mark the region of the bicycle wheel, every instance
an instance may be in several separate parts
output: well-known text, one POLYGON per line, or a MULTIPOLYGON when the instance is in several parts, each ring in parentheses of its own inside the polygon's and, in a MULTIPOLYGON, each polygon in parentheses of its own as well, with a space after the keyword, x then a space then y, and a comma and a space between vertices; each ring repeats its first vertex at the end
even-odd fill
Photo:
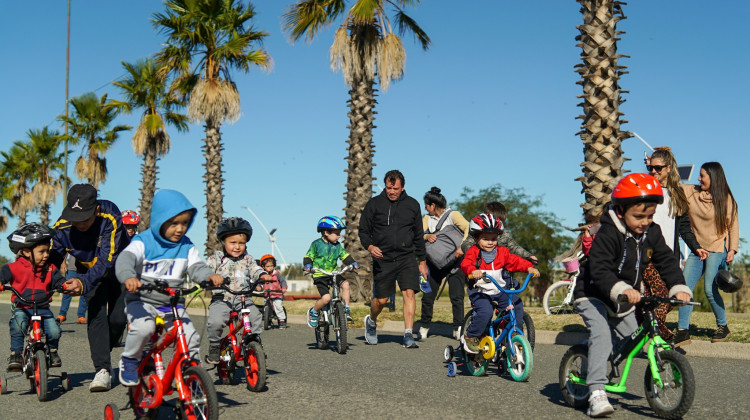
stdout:
POLYGON ((202 420, 217 420, 219 417, 219 406, 216 391, 208 373, 201 366, 191 366, 183 371, 183 380, 190 394, 188 401, 182 401, 182 411, 185 417, 189 419, 202 420))
POLYGON ((255 392, 261 391, 265 387, 267 373, 266 368, 265 352, 259 342, 254 341, 250 341, 246 343, 245 354, 244 364, 248 390, 255 392))
POLYGON ((223 385, 231 385, 233 382, 234 375, 236 368, 235 354, 230 342, 225 341, 220 352, 221 356, 219 364, 217 366, 217 371, 220 381, 223 385), (227 357, 230 361, 224 361, 227 357))
POLYGON ((104 419, 107 420, 119 420, 120 416, 119 410, 115 404, 110 403, 105 406, 104 413, 104 419))
POLYGON ((270 305, 266 304, 263 308, 263 329, 268 331, 271 327, 271 315, 272 309, 270 305))
POLYGON ((163 392, 161 381, 155 377, 153 369, 149 368, 145 368, 141 374, 140 380, 137 386, 128 388, 128 393, 130 400, 130 404, 137 419, 153 420, 157 419, 160 405, 162 400, 163 392))
POLYGON ((33 357, 35 390, 39 401, 46 401, 48 389, 48 369, 46 355, 46 351, 40 349, 35 352, 33 357))
MULTIPOLYGON (((486 374, 486 370, 490 360, 485 359, 481 354, 472 354, 467 352, 463 349, 465 365, 468 372, 474 376, 481 376, 486 374)), ((464 335, 472 321, 473 315, 473 310, 469 310, 465 316, 461 333, 464 335)))
POLYGON ((336 322, 335 330, 336 338, 337 352, 340 354, 345 354, 348 348, 347 333, 347 322, 345 308, 343 302, 337 302, 334 308, 334 315, 336 322))
POLYGON ((559 385, 564 400, 573 407, 578 408, 582 408, 588 405, 589 390, 587 385, 583 384, 577 384, 570 382, 570 374, 585 380, 587 372, 588 350, 587 345, 581 344, 573 346, 565 352, 562 359, 559 370, 559 385))
POLYGON ((510 344, 515 355, 511 355, 511 348, 506 349, 506 358, 508 370, 512 378, 516 381, 527 381, 531 376, 533 368, 533 353, 530 345, 526 337, 520 335, 511 336, 510 344))
POLYGON ((570 289, 573 285, 573 282, 569 281, 558 281, 551 285, 545 292, 543 299, 543 305, 545 313, 549 315, 562 314, 569 314, 574 313, 572 302, 565 302, 570 289))
POLYGON ((528 313, 524 312, 523 318, 523 322, 522 322, 520 327, 530 345, 532 350, 534 349, 535 345, 535 328, 533 320, 528 313))
POLYGON ((319 326, 315 328, 315 333, 316 341, 318 349, 325 349, 328 347, 329 333, 328 325, 323 326, 319 326))
POLYGON ((692 369, 688 361, 683 355, 672 350, 659 352, 661 360, 658 367, 663 387, 659 387, 652 376, 651 371, 647 368, 644 378, 645 395, 650 406, 659 417, 671 419, 682 418, 691 407, 695 393, 695 381, 692 369))

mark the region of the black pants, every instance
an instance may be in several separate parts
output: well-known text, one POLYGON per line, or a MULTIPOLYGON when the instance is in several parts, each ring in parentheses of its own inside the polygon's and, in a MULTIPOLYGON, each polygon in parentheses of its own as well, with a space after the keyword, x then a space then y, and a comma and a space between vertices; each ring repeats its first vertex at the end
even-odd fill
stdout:
POLYGON ((124 294, 124 287, 112 276, 101 280, 99 284, 92 291, 88 292, 85 296, 88 307, 88 321, 87 330, 92 362, 96 372, 102 369, 111 370, 110 352, 116 346, 125 328, 127 320, 125 313, 124 294))
POLYGON ((449 297, 451 302, 453 315, 453 327, 456 328, 462 325, 464 316, 465 276, 459 267, 460 260, 453 265, 440 269, 436 268, 428 259, 427 264, 430 274, 428 280, 432 289, 432 293, 424 293, 422 299, 421 319, 419 324, 428 329, 432 320, 434 303, 442 280, 447 277, 449 292, 449 297), (456 268, 455 272, 451 273, 452 268, 456 268))

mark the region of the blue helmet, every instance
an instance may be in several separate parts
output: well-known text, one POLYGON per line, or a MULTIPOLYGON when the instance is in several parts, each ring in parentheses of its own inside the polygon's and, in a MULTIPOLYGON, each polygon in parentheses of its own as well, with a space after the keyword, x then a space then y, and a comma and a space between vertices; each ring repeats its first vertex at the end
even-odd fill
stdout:
POLYGON ((325 230, 339 229, 341 230, 345 229, 345 225, 341 219, 335 216, 325 216, 318 221, 317 228, 317 232, 322 232, 325 230))

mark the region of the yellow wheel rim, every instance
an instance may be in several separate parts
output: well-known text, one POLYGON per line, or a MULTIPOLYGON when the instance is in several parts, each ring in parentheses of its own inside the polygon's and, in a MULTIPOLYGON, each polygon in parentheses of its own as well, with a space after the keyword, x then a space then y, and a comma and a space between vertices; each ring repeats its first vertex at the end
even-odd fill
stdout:
POLYGON ((479 347, 482 355, 484 359, 489 360, 493 358, 495 354, 495 343, 490 336, 486 336, 479 342, 479 347))

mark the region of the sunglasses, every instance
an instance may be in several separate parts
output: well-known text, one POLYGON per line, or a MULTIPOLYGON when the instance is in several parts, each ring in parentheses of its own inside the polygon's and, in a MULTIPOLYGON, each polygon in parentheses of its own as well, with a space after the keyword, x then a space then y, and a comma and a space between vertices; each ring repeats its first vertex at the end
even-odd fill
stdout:
POLYGON ((654 171, 658 173, 660 173, 663 169, 667 167, 667 165, 646 165, 646 167, 649 172, 654 171))

